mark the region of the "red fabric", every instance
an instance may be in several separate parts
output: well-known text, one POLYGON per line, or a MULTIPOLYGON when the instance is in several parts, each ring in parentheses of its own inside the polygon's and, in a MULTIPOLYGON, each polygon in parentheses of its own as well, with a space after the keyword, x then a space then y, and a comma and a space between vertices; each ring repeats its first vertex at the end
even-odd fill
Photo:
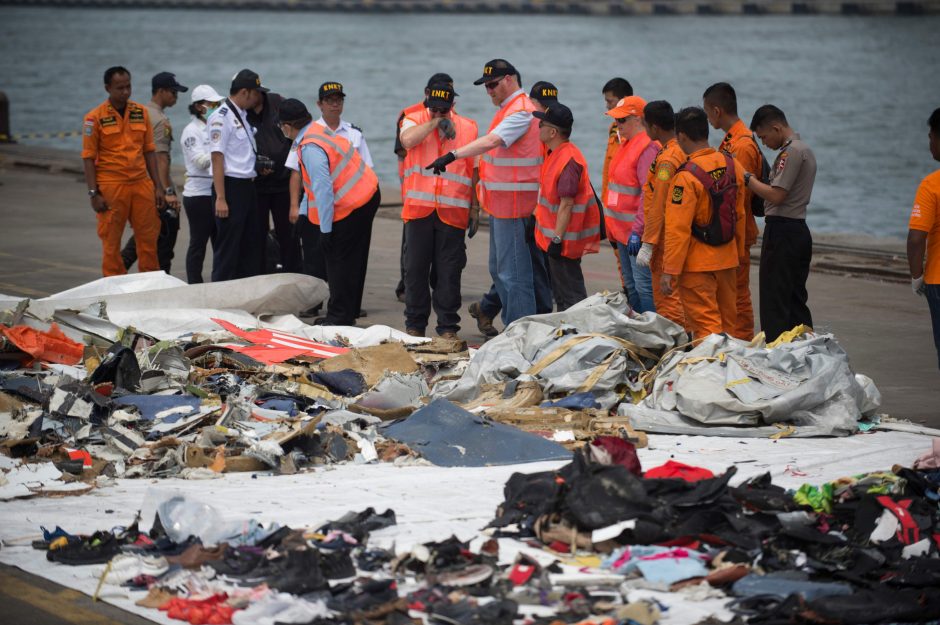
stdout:
POLYGON ((266 364, 275 364, 302 355, 306 355, 324 358, 328 358, 348 352, 348 348, 334 346, 309 340, 305 338, 274 330, 265 329, 250 331, 245 331, 230 323, 221 319, 213 318, 212 320, 236 336, 255 344, 250 346, 234 345, 227 346, 232 350, 249 356, 266 364))
POLYGON ((642 472, 640 461, 636 453, 635 445, 629 441, 615 436, 598 436, 590 444, 599 450, 592 450, 592 455, 595 459, 605 454, 610 457, 610 462, 604 464, 616 465, 620 465, 626 468, 632 473, 639 476, 642 472))
POLYGON ((908 510, 912 502, 912 499, 904 499, 896 502, 888 496, 880 496, 875 499, 898 519, 901 527, 897 532, 896 537, 904 544, 909 545, 920 541, 920 530, 917 524, 912 517, 908 510))
POLYGON ((693 482, 714 477, 713 473, 706 469, 689 465, 671 460, 664 464, 646 471, 643 477, 650 478, 675 478, 682 479, 688 482, 693 482))
POLYGON ((24 364, 28 364, 34 359, 54 363, 72 365, 77 364, 81 361, 84 349, 82 344, 71 340, 53 322, 48 331, 44 332, 24 325, 17 326, 10 328, 0 326, 0 332, 19 349, 33 357, 24 360, 24 364))
POLYGON ((537 569, 535 565, 516 564, 509 573, 508 578, 512 583, 515 586, 523 585, 529 581, 537 569))

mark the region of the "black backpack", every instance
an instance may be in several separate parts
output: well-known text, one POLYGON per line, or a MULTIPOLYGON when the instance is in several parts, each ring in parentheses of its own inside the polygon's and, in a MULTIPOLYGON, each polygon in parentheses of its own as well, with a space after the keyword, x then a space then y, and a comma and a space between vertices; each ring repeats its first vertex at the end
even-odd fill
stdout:
POLYGON ((737 218, 736 207, 738 188, 736 181, 735 161, 728 153, 721 152, 726 162, 725 172, 717 178, 712 174, 716 172, 707 172, 693 162, 689 161, 682 165, 678 171, 688 171, 702 184, 711 197, 712 215, 708 225, 700 226, 693 222, 691 228, 691 234, 704 243, 714 246, 723 245, 734 239, 737 218))

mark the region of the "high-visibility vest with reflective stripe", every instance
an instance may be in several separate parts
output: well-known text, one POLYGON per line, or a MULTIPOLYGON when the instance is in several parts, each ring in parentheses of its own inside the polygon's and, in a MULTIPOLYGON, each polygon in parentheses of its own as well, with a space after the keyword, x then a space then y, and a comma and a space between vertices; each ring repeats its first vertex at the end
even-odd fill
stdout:
MULTIPOLYGON (((396 131, 400 136, 401 130, 401 126, 405 118, 417 113, 425 108, 423 102, 418 102, 400 111, 398 118, 398 122, 396 131)), ((405 167, 403 158, 398 158, 398 170, 400 183, 403 183, 404 179, 404 171, 405 167)))
POLYGON ((558 180, 568 162, 573 158, 583 169, 578 189, 567 228, 562 237, 562 255, 568 258, 577 259, 584 255, 598 252, 600 237, 600 213, 589 178, 587 163, 580 150, 572 142, 566 142, 550 153, 541 169, 540 188, 537 206, 535 212, 536 221, 535 238, 538 246, 546 252, 555 232, 560 201, 557 191, 558 180))
MULTIPOLYGON (((408 150, 404 163, 404 180, 402 188, 403 202, 402 219, 406 221, 426 217, 436 211, 443 222, 458 228, 467 229, 472 193, 473 158, 462 158, 447 166, 446 170, 439 175, 425 169, 427 165, 446 153, 477 139, 478 131, 477 122, 455 114, 451 116, 456 132, 455 140, 441 139, 439 131, 435 130, 428 134, 420 144, 408 150)), ((408 117, 419 125, 431 120, 431 116, 426 108, 408 117)))
MULTIPOLYGON (((378 188, 378 181, 374 172, 362 159, 359 153, 348 140, 317 124, 312 122, 299 145, 298 150, 302 151, 306 146, 313 144, 323 149, 328 158, 331 179, 334 195, 333 223, 341 221, 354 210, 366 204, 378 188)), ((300 170, 308 203, 308 218, 315 224, 320 225, 318 208, 309 173, 303 163, 303 159, 299 158, 300 170)))
POLYGON ((640 156, 652 140, 645 132, 640 132, 627 142, 621 144, 610 165, 607 192, 604 202, 605 223, 609 239, 626 244, 630 236, 637 212, 642 207, 642 189, 637 170, 637 164, 640 156))
MULTIPOLYGON (((534 116, 527 132, 508 148, 498 147, 482 155, 479 168, 481 205, 488 213, 497 218, 514 218, 530 216, 534 210, 538 195, 538 181, 543 160, 542 144, 539 139, 538 120, 534 116)), ((505 117, 525 110, 531 113, 536 109, 526 93, 521 93, 495 114, 488 132, 492 132, 505 117)))

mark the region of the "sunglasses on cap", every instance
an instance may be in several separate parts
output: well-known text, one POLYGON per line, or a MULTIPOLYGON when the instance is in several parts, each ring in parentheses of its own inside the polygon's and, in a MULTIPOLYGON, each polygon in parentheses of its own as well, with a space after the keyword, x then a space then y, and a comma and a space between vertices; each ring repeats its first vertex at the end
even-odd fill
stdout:
POLYGON ((499 84, 506 76, 502 76, 502 77, 490 82, 484 84, 486 90, 492 90, 496 88, 499 84))

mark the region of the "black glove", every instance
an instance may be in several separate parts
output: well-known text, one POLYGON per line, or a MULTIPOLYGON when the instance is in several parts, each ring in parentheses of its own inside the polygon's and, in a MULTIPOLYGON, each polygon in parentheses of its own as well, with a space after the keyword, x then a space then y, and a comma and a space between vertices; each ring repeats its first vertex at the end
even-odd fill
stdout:
POLYGON ((550 257, 555 258, 562 258, 562 242, 554 243, 556 242, 551 242, 547 249, 547 253, 550 257))
POLYGON ((438 129, 443 136, 448 140, 452 140, 456 138, 456 130, 454 125, 452 121, 448 118, 441 118, 440 122, 438 122, 438 129))
POLYGON ((470 210, 470 215, 468 224, 467 231, 468 238, 472 239, 478 230, 479 224, 479 207, 473 208, 473 206, 470 210))
POLYGON ((439 175, 446 170, 446 166, 456 160, 456 158, 452 151, 440 157, 425 168, 427 170, 433 170, 434 175, 439 175))
POLYGON ((319 244, 321 252, 326 256, 330 255, 332 250, 332 232, 321 232, 319 238, 319 244))

